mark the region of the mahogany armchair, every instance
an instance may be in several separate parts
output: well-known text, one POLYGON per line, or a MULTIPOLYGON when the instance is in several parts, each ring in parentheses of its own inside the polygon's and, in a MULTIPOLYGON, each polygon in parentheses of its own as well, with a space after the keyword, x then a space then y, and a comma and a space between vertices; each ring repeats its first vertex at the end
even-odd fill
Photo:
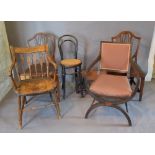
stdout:
POLYGON ((51 103, 45 106, 50 106, 51 106, 52 100, 56 109, 57 117, 59 118, 61 117, 59 103, 59 84, 57 72, 57 66, 55 63, 48 54, 48 46, 46 45, 41 45, 39 46, 23 48, 15 47, 10 47, 11 52, 13 56, 13 62, 10 69, 10 75, 14 88, 15 92, 18 96, 18 112, 19 128, 22 128, 22 119, 23 113, 24 111, 28 111, 34 109, 38 108, 37 107, 33 107, 29 108, 28 103, 32 98, 31 98, 27 102, 26 97, 29 96, 34 96, 36 95, 48 93, 49 94, 51 99, 51 103))
MULTIPOLYGON (((143 100, 142 99, 143 91, 144 88, 145 74, 138 65, 137 62, 138 55, 140 44, 141 38, 137 36, 133 33, 129 31, 123 31, 121 32, 115 36, 114 36, 110 39, 112 39, 112 42, 125 43, 130 43, 131 45, 131 57, 133 61, 137 64, 137 68, 138 66, 141 74, 140 75, 140 85, 138 90, 139 92, 139 101, 143 100)), ((133 76, 132 75, 133 69, 131 66, 130 72, 131 70, 130 84, 135 84, 133 76)))
POLYGON ((99 55, 96 59, 88 69, 92 68, 99 60, 100 62, 100 69, 99 73, 94 76, 86 78, 86 84, 88 93, 92 96, 94 100, 93 101, 90 107, 87 111, 84 118, 88 118, 90 112, 98 107, 103 106, 111 107, 116 109, 123 113, 123 114, 126 118, 130 127, 132 124, 131 120, 127 112, 128 112, 127 102, 131 100, 135 95, 138 89, 139 81, 139 70, 135 67, 136 63, 131 60, 133 59, 130 59, 130 44, 121 43, 117 43, 107 42, 101 41, 100 47, 100 51, 99 55), (134 78, 136 79, 136 85, 133 86, 135 87, 131 87, 128 78, 129 65, 131 64, 133 67, 134 78), (126 111, 121 107, 119 105, 124 103, 126 107, 126 111))

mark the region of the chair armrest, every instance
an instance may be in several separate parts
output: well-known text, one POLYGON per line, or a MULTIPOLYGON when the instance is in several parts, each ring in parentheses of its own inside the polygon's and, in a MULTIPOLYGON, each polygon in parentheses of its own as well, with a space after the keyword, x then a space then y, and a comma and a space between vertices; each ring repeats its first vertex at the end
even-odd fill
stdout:
POLYGON ((56 64, 52 58, 48 55, 47 58, 48 62, 52 64, 53 65, 55 70, 59 69, 58 68, 57 64, 56 64))
POLYGON ((48 55, 47 54, 47 59, 49 63, 53 65, 54 69, 54 79, 56 82, 57 79, 58 74, 57 76, 58 72, 57 74, 58 71, 58 66, 57 65, 52 58, 48 55))
POLYGON ((91 63, 87 70, 88 71, 90 71, 95 64, 101 59, 101 55, 99 54, 95 60, 91 63))
POLYGON ((15 60, 14 60, 9 70, 8 76, 10 77, 13 84, 16 89, 17 87, 17 83, 13 76, 13 70, 15 66, 15 60))

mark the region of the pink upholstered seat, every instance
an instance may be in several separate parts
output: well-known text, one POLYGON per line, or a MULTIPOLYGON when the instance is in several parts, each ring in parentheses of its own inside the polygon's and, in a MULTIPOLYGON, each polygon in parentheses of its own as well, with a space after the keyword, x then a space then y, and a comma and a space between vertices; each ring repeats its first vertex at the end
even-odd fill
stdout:
POLYGON ((126 76, 120 76, 105 74, 100 74, 96 80, 94 81, 90 87, 90 91, 96 94, 110 97, 127 97, 131 96, 132 91, 130 85, 126 76))

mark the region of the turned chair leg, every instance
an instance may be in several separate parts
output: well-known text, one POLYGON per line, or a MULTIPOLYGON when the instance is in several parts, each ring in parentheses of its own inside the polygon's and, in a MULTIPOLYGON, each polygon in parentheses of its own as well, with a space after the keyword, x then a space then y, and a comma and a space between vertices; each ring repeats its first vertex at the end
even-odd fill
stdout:
POLYGON ((23 114, 24 106, 26 103, 26 96, 18 96, 18 116, 19 124, 19 128, 22 129, 22 118, 23 114))
POLYGON ((22 113, 21 100, 21 96, 18 96, 18 122, 20 130, 22 127, 22 113))
POLYGON ((140 88, 139 101, 143 100, 142 99, 143 94, 144 84, 145 78, 141 78, 140 84, 140 88))
POLYGON ((56 89, 52 94, 50 91, 49 95, 50 93, 51 101, 53 97, 53 102, 55 106, 56 110, 57 118, 60 119, 61 117, 61 113, 59 103, 57 98, 56 89))

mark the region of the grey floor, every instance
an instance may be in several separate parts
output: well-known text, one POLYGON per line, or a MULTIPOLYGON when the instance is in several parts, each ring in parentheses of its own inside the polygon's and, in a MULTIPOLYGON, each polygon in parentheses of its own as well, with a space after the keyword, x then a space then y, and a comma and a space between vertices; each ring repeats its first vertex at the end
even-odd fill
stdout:
MULTIPOLYGON (((129 113, 133 124, 132 128, 127 126, 127 121, 122 114, 118 111, 114 109, 102 107, 94 111, 90 114, 89 119, 84 119, 85 113, 93 99, 88 95, 84 98, 80 98, 79 94, 74 93, 61 102, 61 109, 63 118, 61 120, 57 120, 55 115, 55 111, 54 107, 50 107, 46 109, 42 109, 29 112, 25 112, 23 118, 23 130, 18 129, 17 106, 17 97, 15 93, 11 90, 5 98, 0 104, 0 132, 20 132, 18 133, 27 132, 31 133, 38 132, 53 132, 57 133, 64 132, 113 132, 111 133, 120 132, 155 132, 155 79, 151 82, 146 82, 145 85, 143 100, 142 102, 138 102, 138 93, 134 100, 128 103, 129 113)), ((49 98, 48 94, 43 96, 39 96, 33 100, 33 105, 38 104, 49 104, 49 98)))

